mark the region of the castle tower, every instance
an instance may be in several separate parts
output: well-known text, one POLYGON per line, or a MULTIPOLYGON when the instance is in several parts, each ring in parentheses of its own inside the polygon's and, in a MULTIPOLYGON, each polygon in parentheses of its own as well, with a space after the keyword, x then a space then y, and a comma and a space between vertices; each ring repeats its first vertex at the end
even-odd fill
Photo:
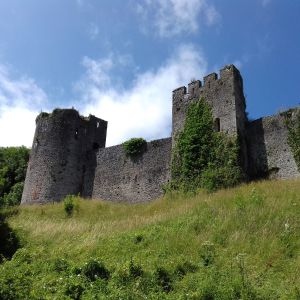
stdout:
POLYGON ((238 135, 241 148, 241 163, 245 173, 247 170, 247 151, 245 133, 247 118, 245 111, 246 105, 243 90, 243 81, 239 71, 234 65, 228 65, 220 70, 220 79, 215 72, 204 77, 203 87, 199 79, 188 84, 188 89, 184 86, 173 91, 172 124, 172 142, 175 143, 177 134, 183 129, 187 111, 189 104, 193 101, 197 101, 202 97, 211 105, 215 126, 215 130, 225 132, 231 135, 238 135))
POLYGON ((96 149, 105 147, 106 137, 107 122, 91 115, 87 118, 81 117, 75 109, 55 109, 51 114, 45 113, 41 113, 36 120, 36 129, 28 166, 23 194, 21 203, 43 203, 55 201, 59 201, 69 194, 75 195, 80 194, 87 197, 91 196, 94 172, 96 165, 96 149))

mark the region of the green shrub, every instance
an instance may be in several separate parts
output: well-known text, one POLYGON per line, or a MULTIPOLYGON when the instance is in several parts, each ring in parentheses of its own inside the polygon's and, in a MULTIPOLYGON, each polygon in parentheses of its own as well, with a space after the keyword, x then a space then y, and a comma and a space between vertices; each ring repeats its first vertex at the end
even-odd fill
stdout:
POLYGON ((161 267, 157 267, 154 273, 154 276, 156 284, 164 290, 162 291, 169 292, 172 290, 172 280, 171 276, 167 270, 161 267))
POLYGON ((24 186, 24 182, 19 182, 15 184, 14 184, 11 189, 9 193, 4 195, 3 200, 4 205, 7 206, 12 206, 19 205, 21 201, 24 186))
POLYGON ((189 273, 193 273, 197 271, 198 267, 187 261, 183 262, 185 263, 179 264, 177 265, 175 269, 174 274, 180 278, 184 277, 185 275, 189 273))
POLYGON ((78 204, 76 202, 76 196, 71 195, 67 195, 63 200, 64 210, 67 216, 72 216, 75 209, 78 209, 78 204))
POLYGON ((203 243, 201 248, 200 251, 200 256, 202 260, 204 266, 208 266, 213 264, 215 260, 216 253, 215 252, 215 248, 214 244, 207 241, 208 242, 203 243))
POLYGON ((54 260, 53 265, 53 270, 57 272, 64 272, 68 270, 69 268, 69 264, 65 259, 61 258, 58 258, 54 260))
POLYGON ((81 299, 81 296, 85 289, 81 282, 75 281, 75 280, 72 282, 68 282, 65 289, 65 295, 70 297, 72 299, 77 300, 81 299))
POLYGON ((147 142, 142 138, 133 138, 123 143, 123 148, 125 152, 126 155, 132 157, 139 155, 137 154, 141 154, 146 150, 147 142))
POLYGON ((135 235, 133 240, 134 244, 138 244, 142 242, 144 238, 143 235, 139 234, 137 234, 135 235))
POLYGON ((23 187, 23 181, 24 183, 29 157, 29 149, 23 147, 14 147, 0 148, 0 206, 6 206, 15 205, 20 204, 23 187))
POLYGON ((132 259, 128 262, 127 262, 116 271, 115 276, 119 285, 124 286, 128 285, 134 280, 144 275, 144 272, 141 266, 137 264, 134 263, 132 259))
POLYGON ((82 270, 82 274, 88 278, 89 280, 94 281, 99 278, 101 279, 108 280, 110 276, 110 273, 103 263, 95 259, 91 259, 83 266, 82 270))

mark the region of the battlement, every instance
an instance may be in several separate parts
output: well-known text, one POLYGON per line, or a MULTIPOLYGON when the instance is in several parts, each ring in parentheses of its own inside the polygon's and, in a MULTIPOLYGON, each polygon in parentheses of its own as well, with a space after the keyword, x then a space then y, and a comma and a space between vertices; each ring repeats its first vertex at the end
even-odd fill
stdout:
POLYGON ((237 134, 238 131, 242 132, 244 129, 244 124, 247 120, 245 112, 245 99, 243 93, 243 85, 240 73, 234 65, 227 65, 220 70, 220 75, 212 73, 203 78, 203 83, 199 80, 194 80, 188 84, 188 89, 184 86, 178 88, 173 91, 173 105, 172 116, 173 120, 172 124, 173 126, 172 130, 173 144, 175 137, 182 128, 185 121, 185 117, 189 104, 193 101, 197 101, 201 98, 203 98, 211 105, 213 115, 219 125, 218 128, 222 131, 232 134, 237 134))
POLYGON ((188 89, 186 86, 182 86, 177 88, 173 90, 173 98, 180 95, 187 95, 191 97, 192 96, 196 94, 199 94, 199 92, 211 87, 211 83, 212 84, 223 82, 228 80, 229 79, 235 79, 240 78, 241 80, 241 76, 239 70, 233 65, 227 65, 220 69, 220 75, 214 72, 203 77, 203 80, 195 80, 191 81, 188 85, 188 89))

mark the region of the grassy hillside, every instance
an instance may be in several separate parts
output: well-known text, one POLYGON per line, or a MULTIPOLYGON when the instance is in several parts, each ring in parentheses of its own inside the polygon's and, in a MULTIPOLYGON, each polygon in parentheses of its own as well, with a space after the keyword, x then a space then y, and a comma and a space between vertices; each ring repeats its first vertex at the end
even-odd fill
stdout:
POLYGON ((254 183, 229 190, 223 190, 213 194, 200 193, 195 196, 185 196, 173 193, 153 203, 140 205, 125 205, 91 201, 77 200, 78 206, 72 217, 67 217, 62 204, 21 207, 15 214, 11 214, 5 222, 17 233, 23 246, 14 255, 12 260, 0 264, 0 299, 300 299, 300 180, 292 181, 270 181, 254 183))

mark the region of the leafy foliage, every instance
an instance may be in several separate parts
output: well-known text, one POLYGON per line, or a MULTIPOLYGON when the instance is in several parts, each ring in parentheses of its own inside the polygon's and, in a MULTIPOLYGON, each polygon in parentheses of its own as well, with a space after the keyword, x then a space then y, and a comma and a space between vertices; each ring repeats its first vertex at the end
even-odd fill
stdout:
POLYGON ((75 209, 76 212, 77 211, 79 210, 78 199, 78 197, 73 195, 68 195, 64 198, 63 202, 64 210, 67 216, 70 217, 73 215, 75 209))
POLYGON ((176 189, 181 188, 185 190, 194 190, 201 187, 208 189, 209 191, 213 191, 219 188, 233 186, 241 180, 242 174, 238 161, 239 157, 239 150, 237 137, 232 137, 220 132, 213 131, 213 120, 211 108, 202 97, 199 101, 191 103, 188 110, 183 131, 179 133, 176 141, 176 145, 173 151, 172 166, 172 181, 171 186, 176 189))
POLYGON ((110 276, 110 273, 103 263, 99 261, 94 259, 90 259, 84 266, 82 269, 82 274, 87 277, 90 281, 93 281, 99 278, 103 279, 108 280, 110 276))
POLYGON ((20 246, 20 242, 16 233, 15 232, 9 225, 6 221, 7 216, 6 215, 3 211, 0 211, 0 263, 5 259, 10 259, 20 246))
POLYGON ((23 187, 23 183, 25 179, 27 166, 29 158, 29 149, 23 147, 14 147, 0 148, 0 206, 7 206, 16 205, 20 203, 22 194, 23 187))
POLYGON ((142 138, 133 138, 123 143, 123 147, 127 156, 133 157, 144 152, 146 148, 146 141, 142 138))

